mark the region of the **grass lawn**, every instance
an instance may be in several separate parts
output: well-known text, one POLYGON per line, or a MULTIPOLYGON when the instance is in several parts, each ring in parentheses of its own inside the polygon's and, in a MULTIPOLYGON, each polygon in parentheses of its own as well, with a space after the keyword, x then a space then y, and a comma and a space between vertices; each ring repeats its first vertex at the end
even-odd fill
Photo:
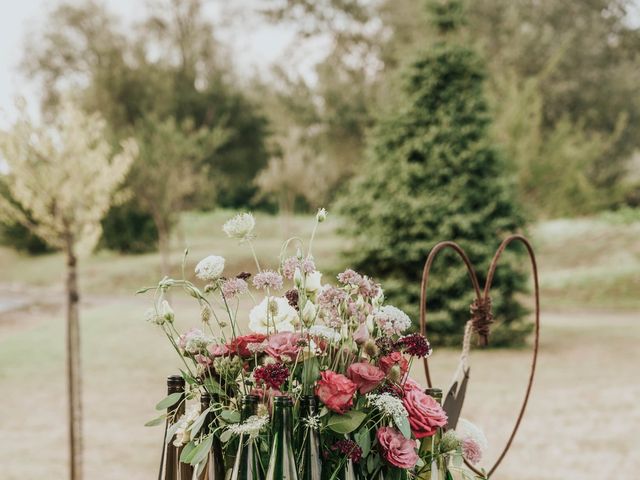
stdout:
MULTIPOLYGON (((513 448, 494 478, 512 480, 615 478, 633 480, 640 469, 640 454, 636 451, 640 411, 637 366, 640 362, 640 325, 638 311, 640 304, 640 223, 621 223, 602 218, 542 223, 531 230, 539 257, 543 294, 543 330, 538 375, 527 414, 513 448), (615 249, 608 253, 604 246, 613 241, 615 249)), ((175 371, 178 363, 168 344, 153 327, 141 319, 150 299, 132 294, 140 286, 158 281, 158 255, 124 256, 104 251, 82 261, 82 326, 84 385, 86 479, 153 479, 160 452, 161 429, 143 427, 144 422, 155 416, 153 406, 164 394, 164 378, 175 371)), ((64 312, 61 308, 63 261, 57 254, 28 258, 0 248, 0 298, 23 299, 30 307, 0 314, 0 384, 3 418, 0 422, 0 478, 6 480, 32 478, 63 479, 66 474, 66 393, 64 379, 64 312)), ((497 456, 515 418, 517 405, 522 397, 530 356, 527 350, 474 351, 471 362, 473 372, 464 414, 489 432, 490 460, 497 456)), ((252 268, 247 249, 225 238, 219 228, 229 213, 188 214, 183 221, 182 236, 190 249, 189 272, 197 260, 208 254, 220 253, 227 258, 228 272, 252 268)), ((306 234, 312 224, 311 218, 296 217, 286 220, 258 215, 259 238, 255 245, 262 260, 275 262, 282 239, 291 234, 306 234)), ((314 250, 317 257, 327 261, 319 265, 325 272, 335 272, 347 263, 333 254, 342 241, 336 234, 337 222, 333 219, 322 226, 314 250)), ((437 384, 447 385, 457 360, 457 352, 436 347, 431 366, 437 384)), ((177 296, 173 299, 181 328, 197 324, 197 312, 189 302, 177 296)), ((175 265, 179 264, 182 248, 175 248, 175 265)))

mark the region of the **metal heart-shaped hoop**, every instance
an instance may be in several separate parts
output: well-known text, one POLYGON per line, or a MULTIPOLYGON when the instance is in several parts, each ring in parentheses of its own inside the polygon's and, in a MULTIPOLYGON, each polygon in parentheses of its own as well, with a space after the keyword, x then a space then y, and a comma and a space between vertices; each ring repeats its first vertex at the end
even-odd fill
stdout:
MULTIPOLYGON (((488 341, 489 329, 492 321, 491 308, 491 302, 489 294, 499 260, 506 247, 514 241, 518 241, 524 244, 529 255, 534 283, 535 313, 535 324, 533 350, 529 378, 524 398, 517 419, 507 442, 500 455, 487 474, 487 479, 493 474, 504 458, 512 444, 525 412, 534 380, 539 346, 540 314, 539 287, 537 264, 533 249, 527 238, 517 233, 504 239, 495 254, 490 265, 484 289, 481 291, 477 276, 471 262, 463 249, 454 242, 448 241, 439 243, 431 250, 424 266, 421 287, 420 332, 426 336, 426 313, 427 289, 431 267, 438 253, 449 247, 459 254, 467 268, 476 298, 471 308, 473 326, 480 337, 480 343, 485 346, 488 341)), ((432 388, 432 383, 429 370, 428 360, 424 357, 424 367, 428 386, 432 388)), ((465 460, 466 465, 478 475, 483 475, 480 471, 465 460)))

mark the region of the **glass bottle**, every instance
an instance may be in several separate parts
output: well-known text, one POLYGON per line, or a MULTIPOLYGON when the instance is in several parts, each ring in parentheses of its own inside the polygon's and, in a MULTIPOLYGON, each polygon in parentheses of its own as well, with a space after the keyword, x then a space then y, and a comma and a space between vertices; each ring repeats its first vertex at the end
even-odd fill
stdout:
MULTIPOLYGON (((440 458, 437 457, 432 459, 429 470, 418 477, 421 480, 445 480, 446 476, 446 465, 444 465, 440 458)), ((420 451, 420 456, 423 457, 428 453, 435 453, 437 454, 442 437, 442 428, 438 428, 436 432, 431 437, 427 437, 422 440, 420 451)), ((441 389, 435 388, 429 388, 425 390, 425 394, 433 397, 440 405, 442 402, 443 393, 441 389)))
MULTIPOLYGON (((249 436, 241 435, 230 480, 264 480, 264 474, 258 449, 255 444, 255 440, 249 436)), ((241 421, 245 421, 250 417, 257 414, 259 397, 254 395, 244 395, 241 401, 241 421)))
POLYGON ((292 429, 293 425, 292 402, 291 398, 285 396, 273 397, 272 434, 271 456, 270 456, 266 480, 298 480, 297 470, 296 468, 292 442, 292 429))
POLYGON ((308 419, 313 423, 318 414, 318 404, 314 395, 305 395, 300 397, 300 405, 299 416, 300 420, 296 443, 299 447, 298 456, 298 473, 300 480, 320 480, 322 471, 322 460, 320 454, 320 435, 317 427, 310 425, 308 419))
MULTIPOLYGON (((159 478, 166 480, 179 480, 179 458, 181 449, 173 445, 173 438, 169 440, 163 439, 164 444, 163 451, 163 456, 159 478)), ((183 395, 180 401, 169 407, 167 411, 166 430, 185 412, 184 398, 185 380, 179 375, 172 375, 167 378, 167 394, 182 393, 183 395)))
MULTIPOLYGON (((211 448, 208 455, 206 465, 199 478, 199 480, 225 480, 225 467, 222 446, 218 436, 214 435, 211 448)), ((201 412, 210 407, 213 397, 211 394, 205 392, 201 396, 201 412)), ((210 426, 216 417, 213 413, 209 413, 204 425, 205 433, 210 433, 210 426)))

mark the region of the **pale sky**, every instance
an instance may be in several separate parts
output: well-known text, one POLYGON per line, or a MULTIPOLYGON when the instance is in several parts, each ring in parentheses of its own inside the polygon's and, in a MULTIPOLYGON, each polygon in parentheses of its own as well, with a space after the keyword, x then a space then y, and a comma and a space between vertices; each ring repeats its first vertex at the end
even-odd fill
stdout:
MULTIPOLYGON (((4 126, 12 117, 14 112, 14 98, 18 95, 24 96, 30 104, 37 104, 37 93, 25 78, 18 72, 18 65, 22 57, 22 48, 26 34, 45 21, 47 12, 58 2, 50 0, 0 0, 0 104, 0 126, 4 126)), ((230 26, 219 25, 217 35, 223 42, 234 46, 234 61, 238 69, 245 72, 264 71, 281 56, 294 37, 294 30, 258 23, 242 13, 247 11, 260 0, 234 0, 234 24, 230 26)), ((106 5, 126 22, 134 22, 143 17, 147 0, 105 0, 106 5)), ((220 5, 228 2, 208 2, 206 14, 215 20, 219 13, 220 5)))
MULTIPOLYGON (((19 74, 17 67, 22 55, 22 46, 26 33, 45 21, 46 14, 58 0, 0 0, 0 127, 10 120, 14 111, 13 104, 16 95, 23 95, 33 108, 37 101, 38 96, 32 85, 19 74)), ((207 13, 214 21, 219 18, 220 8, 234 9, 232 25, 218 25, 217 34, 220 40, 234 47, 234 62, 241 72, 266 72, 269 66, 285 53, 285 48, 294 40, 294 31, 290 28, 268 25, 255 21, 255 17, 246 14, 254 7, 259 4, 260 0, 231 0, 214 1, 208 0, 207 13)), ((105 0, 108 7, 126 21, 133 22, 142 17, 145 10, 146 0, 105 0)), ((298 66, 305 75, 310 73, 315 60, 321 57, 326 45, 321 44, 307 45, 307 51, 301 55, 302 63, 298 66)), ((635 0, 636 7, 630 16, 633 23, 640 24, 640 0, 635 0)))

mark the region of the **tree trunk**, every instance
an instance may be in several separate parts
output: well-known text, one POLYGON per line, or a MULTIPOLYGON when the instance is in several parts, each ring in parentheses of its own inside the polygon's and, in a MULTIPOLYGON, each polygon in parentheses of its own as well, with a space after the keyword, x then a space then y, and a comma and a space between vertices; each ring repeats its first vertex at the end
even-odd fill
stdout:
POLYGON ((66 288, 67 292, 67 365, 69 432, 70 460, 70 480, 82 480, 82 412, 81 387, 80 339, 78 305, 79 297, 77 279, 77 261, 73 244, 73 239, 69 238, 66 245, 67 271, 66 288))

